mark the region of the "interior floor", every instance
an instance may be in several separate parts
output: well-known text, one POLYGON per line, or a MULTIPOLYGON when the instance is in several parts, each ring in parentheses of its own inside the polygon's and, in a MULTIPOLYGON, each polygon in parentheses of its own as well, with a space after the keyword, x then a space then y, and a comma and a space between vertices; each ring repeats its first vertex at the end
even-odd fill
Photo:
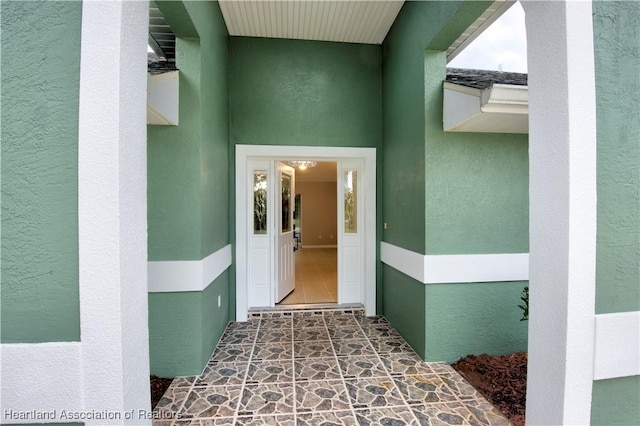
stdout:
POLYGON ((329 303, 337 303, 337 248, 302 248, 295 253, 295 290, 282 300, 278 305, 287 305, 329 303))

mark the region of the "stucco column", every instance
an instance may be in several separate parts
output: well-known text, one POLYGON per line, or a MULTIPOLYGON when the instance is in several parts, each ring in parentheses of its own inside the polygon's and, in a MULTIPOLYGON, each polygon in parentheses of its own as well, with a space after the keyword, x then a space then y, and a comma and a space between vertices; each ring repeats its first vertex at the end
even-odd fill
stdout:
POLYGON ((148 22, 148 3, 139 1, 109 1, 87 0, 83 2, 80 81, 78 170, 79 188, 79 270, 81 325, 82 391, 82 409, 87 413, 106 411, 120 417, 110 420, 85 420, 85 424, 151 424, 150 420, 138 417, 138 410, 149 410, 149 376, 147 292, 146 183, 146 53, 148 22))
POLYGON ((530 292, 529 361, 527 399, 527 424, 589 424, 593 374, 596 237, 596 116, 594 62, 591 1, 524 1, 527 31, 529 78, 530 223, 530 292))

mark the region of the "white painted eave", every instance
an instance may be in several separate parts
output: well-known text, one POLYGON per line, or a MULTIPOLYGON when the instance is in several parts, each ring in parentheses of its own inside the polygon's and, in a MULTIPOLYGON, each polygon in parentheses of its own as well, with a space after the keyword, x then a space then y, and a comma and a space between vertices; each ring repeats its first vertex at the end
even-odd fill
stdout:
POLYGON ((450 132, 512 133, 519 133, 524 134, 528 133, 528 87, 515 85, 495 84, 486 89, 473 88, 445 81, 444 86, 443 117, 443 127, 445 131, 450 132))
POLYGON ((179 70, 158 74, 152 74, 148 73, 147 86, 147 124, 156 125, 179 125, 179 70))

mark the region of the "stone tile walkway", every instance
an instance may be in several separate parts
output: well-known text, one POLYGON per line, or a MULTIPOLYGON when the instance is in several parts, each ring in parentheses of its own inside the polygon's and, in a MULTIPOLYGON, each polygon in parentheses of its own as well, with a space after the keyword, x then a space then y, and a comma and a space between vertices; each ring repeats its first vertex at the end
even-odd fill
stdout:
POLYGON ((454 370, 446 363, 424 363, 392 326, 382 317, 365 317, 361 310, 303 310, 258 313, 245 323, 231 322, 201 376, 176 378, 155 409, 155 426, 213 425, 478 425, 509 425, 508 421, 454 370))

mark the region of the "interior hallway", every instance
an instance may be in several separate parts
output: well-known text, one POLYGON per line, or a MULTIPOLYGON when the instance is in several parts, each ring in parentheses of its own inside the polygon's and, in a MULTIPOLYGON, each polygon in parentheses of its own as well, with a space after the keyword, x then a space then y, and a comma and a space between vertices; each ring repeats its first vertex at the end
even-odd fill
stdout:
POLYGON ((296 278, 295 290, 282 300, 278 305, 310 304, 327 303, 337 303, 337 248, 302 248, 295 253, 296 271, 296 278))

